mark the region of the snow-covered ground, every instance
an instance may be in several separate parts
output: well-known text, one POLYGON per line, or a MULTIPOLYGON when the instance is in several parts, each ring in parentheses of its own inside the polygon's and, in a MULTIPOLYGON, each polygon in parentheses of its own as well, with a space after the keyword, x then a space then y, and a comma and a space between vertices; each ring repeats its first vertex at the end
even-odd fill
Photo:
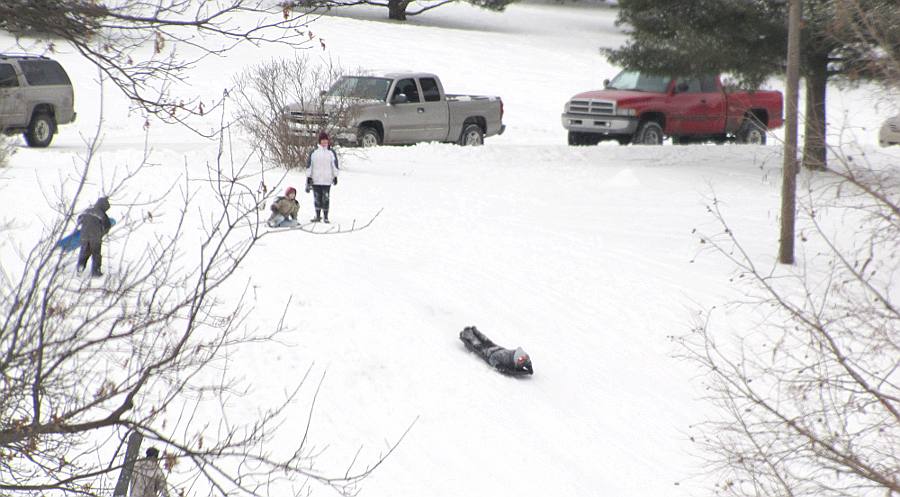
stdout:
MULTIPOLYGON (((257 386, 256 396, 275 399, 308 368, 327 373, 312 425, 314 442, 329 445, 320 466, 346 464, 361 444, 369 461, 418 418, 413 430, 386 463, 364 484, 362 496, 668 496, 707 495, 708 476, 690 454, 689 427, 706 416, 687 365, 672 359, 668 336, 687 332, 695 309, 734 297, 728 264, 711 254, 701 255, 694 229, 715 229, 705 206, 713 193, 721 200, 736 232, 760 261, 774 260, 778 228, 781 153, 773 138, 770 146, 567 147, 559 118, 564 103, 573 93, 597 87, 617 71, 598 52, 626 39, 614 25, 615 10, 513 4, 503 15, 452 4, 402 24, 385 21, 386 11, 360 9, 317 20, 310 28, 328 47, 310 49, 311 57, 332 57, 346 67, 416 69, 439 74, 449 92, 502 95, 508 132, 477 149, 438 144, 383 148, 345 158, 340 184, 332 190, 332 220, 343 225, 381 213, 370 228, 345 236, 313 236, 295 232, 263 239, 236 279, 253 281, 254 327, 275 327, 287 300, 285 286, 294 293, 287 315, 292 346, 270 344, 247 350, 237 366, 257 386), (457 332, 474 324, 501 345, 524 347, 533 357, 536 375, 521 380, 500 376, 462 348, 457 332)), ((0 260, 7 269, 17 267, 16 248, 34 243, 42 225, 55 215, 44 200, 73 169, 101 114, 96 71, 72 53, 56 54, 76 84, 77 123, 64 127, 48 150, 20 149, 0 175, 0 219, 13 219, 15 228, 0 234, 0 260)), ((218 146, 182 129, 152 121, 149 132, 154 168, 113 201, 112 216, 131 198, 164 190, 178 174, 203 175, 218 146)), ((108 87, 103 101, 104 139, 87 197, 92 197, 118 166, 140 163, 144 148, 144 119, 108 87)), ((877 125, 895 112, 871 87, 849 90, 833 89, 829 100, 834 124, 873 161, 898 160, 900 151, 876 148, 877 125)), ((206 60, 191 74, 189 90, 210 100, 228 86, 229 77, 264 58, 290 56, 282 48, 241 47, 224 59, 206 60)), ((105 247, 111 261, 140 256, 141 248, 113 241, 105 247)), ((308 404, 296 405, 294 438, 302 436, 308 404)), ((300 196, 303 216, 312 215, 312 196, 300 196)), ((290 173, 283 185, 302 186, 300 173, 290 173)), ((141 230, 167 230, 166 216, 141 230)))

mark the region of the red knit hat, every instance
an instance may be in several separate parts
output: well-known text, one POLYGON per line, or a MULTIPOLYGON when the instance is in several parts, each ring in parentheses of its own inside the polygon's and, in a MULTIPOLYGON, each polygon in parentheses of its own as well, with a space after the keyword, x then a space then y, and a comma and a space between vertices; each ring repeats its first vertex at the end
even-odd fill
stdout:
POLYGON ((285 191, 285 196, 288 196, 293 193, 294 194, 296 195, 297 191, 294 187, 288 187, 285 191))

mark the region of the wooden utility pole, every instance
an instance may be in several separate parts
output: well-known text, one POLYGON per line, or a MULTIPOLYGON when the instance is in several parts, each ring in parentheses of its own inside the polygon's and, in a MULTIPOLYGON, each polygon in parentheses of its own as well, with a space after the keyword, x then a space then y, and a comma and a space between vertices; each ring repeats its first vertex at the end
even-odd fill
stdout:
POLYGON ((142 440, 142 435, 135 431, 129 437, 123 464, 118 481, 114 490, 113 497, 125 497, 128 491, 130 481, 132 477, 134 465, 139 455, 139 451, 142 440))
POLYGON ((797 161, 798 127, 798 107, 801 21, 802 11, 802 0, 789 0, 788 46, 787 61, 787 76, 785 104, 785 130, 783 168, 781 217, 779 256, 779 262, 785 264, 794 264, 794 254, 796 201, 796 179, 798 168, 797 161))

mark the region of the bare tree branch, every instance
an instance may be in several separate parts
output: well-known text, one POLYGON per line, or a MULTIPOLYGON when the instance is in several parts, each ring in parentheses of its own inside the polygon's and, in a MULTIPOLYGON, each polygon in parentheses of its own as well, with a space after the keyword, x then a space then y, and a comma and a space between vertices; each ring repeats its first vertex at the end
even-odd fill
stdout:
POLYGON ((802 210, 805 227, 802 239, 808 253, 798 267, 762 270, 726 221, 721 202, 714 197, 708 209, 719 223, 719 233, 701 236, 702 245, 725 257, 736 268, 733 280, 746 288, 747 299, 736 306, 757 314, 760 323, 728 338, 735 343, 722 344, 707 312, 689 336, 678 338, 680 356, 693 362, 703 371, 709 400, 722 408, 722 418, 697 425, 699 441, 723 477, 718 489, 733 495, 837 496, 866 495, 871 491, 900 493, 900 378, 900 314, 894 301, 900 261, 896 240, 900 239, 900 177, 895 168, 874 168, 839 155, 840 169, 827 178, 814 179, 802 210), (837 219, 860 228, 851 233, 833 228, 837 219))
POLYGON ((0 4, 0 29, 16 36, 23 49, 30 49, 29 39, 48 52, 57 51, 59 41, 67 44, 96 66, 140 109, 169 123, 180 123, 208 136, 190 124, 190 117, 212 112, 222 105, 221 100, 205 108, 197 95, 175 95, 173 86, 184 81, 189 71, 206 57, 220 57, 242 44, 280 44, 296 49, 307 49, 316 37, 307 27, 318 17, 306 11, 298 11, 294 6, 263 0, 112 0, 103 4, 87 0, 6 0, 0 4))
MULTIPOLYGON (((303 399, 308 371, 296 385, 286 385, 285 397, 249 419, 234 412, 234 402, 252 394, 252 386, 234 376, 231 355, 249 344, 275 342, 286 330, 281 324, 269 332, 247 327, 252 309, 246 301, 249 283, 237 295, 228 284, 267 230, 261 229, 258 208, 272 198, 252 187, 258 179, 251 156, 236 158, 221 131, 218 154, 199 179, 188 166, 162 197, 140 202, 154 211, 180 202, 175 219, 167 219, 168 233, 140 240, 137 229, 144 219, 124 218, 111 234, 121 246, 142 243, 140 260, 121 260, 100 284, 71 276, 71 259, 55 247, 58 240, 70 229, 99 149, 102 124, 89 142, 77 183, 61 189, 53 209, 65 214, 45 228, 39 240, 22 258, 21 269, 0 271, 0 492, 27 495, 72 494, 88 496, 110 495, 123 441, 135 430, 163 448, 166 467, 178 496, 183 492, 261 497, 312 482, 334 489, 342 495, 355 495, 361 482, 391 454, 409 430, 365 468, 354 470, 355 456, 345 472, 317 468, 315 461, 322 452, 308 446, 312 412, 321 382, 313 395, 303 438, 283 434, 292 406, 303 399), (212 408, 218 415, 211 420, 204 412, 212 408)), ((146 151, 142 163, 105 178, 102 192, 115 198, 128 198, 128 185, 151 169, 146 151)), ((367 224, 333 232, 357 231, 372 223, 367 224)), ((220 122, 226 127, 224 107, 220 122)))

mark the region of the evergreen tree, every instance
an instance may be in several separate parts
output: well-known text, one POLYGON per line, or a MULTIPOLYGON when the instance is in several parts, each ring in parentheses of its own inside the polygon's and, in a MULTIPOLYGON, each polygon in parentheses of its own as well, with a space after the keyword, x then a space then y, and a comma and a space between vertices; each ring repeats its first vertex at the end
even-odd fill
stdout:
MULTIPOLYGON (((628 68, 660 73, 683 75, 717 72, 731 73, 750 86, 759 86, 768 76, 783 73, 786 60, 787 26, 787 2, 783 0, 621 0, 617 24, 628 26, 631 39, 620 49, 607 51, 610 61, 628 68)), ((805 79, 807 96, 805 141, 803 164, 810 168, 824 168, 826 163, 826 88, 831 77, 846 80, 874 79, 896 85, 891 75, 879 69, 885 59, 900 56, 900 15, 896 0, 804 0, 801 58, 801 71, 805 79)))

